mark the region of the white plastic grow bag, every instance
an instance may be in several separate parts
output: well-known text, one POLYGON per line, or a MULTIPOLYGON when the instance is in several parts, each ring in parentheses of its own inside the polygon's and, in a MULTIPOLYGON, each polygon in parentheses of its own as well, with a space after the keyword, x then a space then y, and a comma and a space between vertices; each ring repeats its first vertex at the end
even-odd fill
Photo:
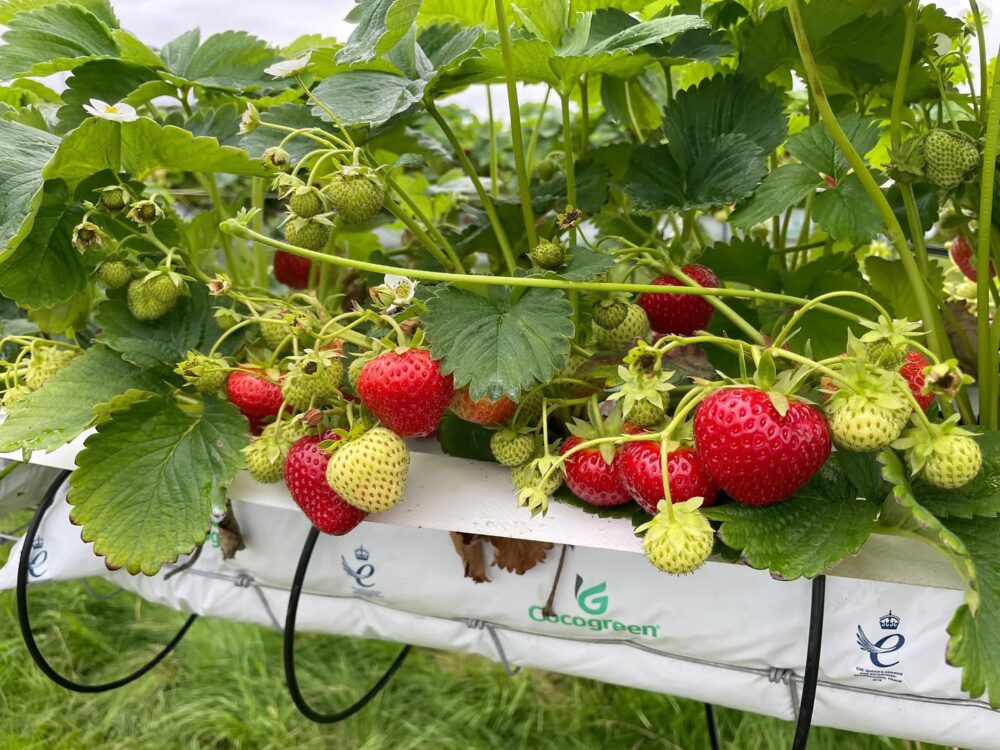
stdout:
MULTIPOLYGON (((481 655, 513 665, 531 666, 694 699, 793 720, 804 668, 810 604, 809 581, 776 582, 765 573, 714 561, 693 575, 680 578, 664 576, 646 563, 627 522, 597 519, 570 506, 557 505, 544 521, 532 522, 512 506, 505 472, 491 465, 417 453, 405 503, 342 538, 321 537, 313 556, 299 609, 298 629, 396 641, 481 655), (490 568, 490 583, 477 584, 462 577, 462 564, 445 529, 571 542, 554 602, 555 618, 541 614, 555 575, 558 546, 543 563, 521 577, 490 568), (450 484, 421 482, 419 477, 446 476, 450 484)), ((944 664, 947 622, 962 599, 958 590, 834 576, 828 578, 823 647, 814 724, 973 748, 1000 748, 1000 713, 961 692, 959 671, 944 664)), ((223 561, 213 538, 193 567, 167 580, 109 573, 70 523, 63 491, 43 523, 29 573, 32 583, 102 575, 146 598, 185 611, 279 627, 283 622, 289 586, 309 524, 280 487, 262 488, 241 475, 230 491, 247 547, 232 561, 223 561)), ((862 555, 850 564, 870 577, 886 577, 885 570, 907 570, 908 580, 927 579, 946 586, 950 580, 940 568, 922 563, 912 550, 882 541, 876 556, 862 555)), ((0 588, 14 587, 16 553, 0 574, 0 588)), ((50 464, 66 465, 73 448, 47 458, 50 464)))

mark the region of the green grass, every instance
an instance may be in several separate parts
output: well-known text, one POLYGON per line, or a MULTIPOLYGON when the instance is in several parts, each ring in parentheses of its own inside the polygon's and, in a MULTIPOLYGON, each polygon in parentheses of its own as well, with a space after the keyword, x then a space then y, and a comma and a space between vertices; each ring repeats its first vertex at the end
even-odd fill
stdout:
MULTIPOLYGON (((76 695, 51 684, 30 661, 17 629, 13 592, 0 593, 0 750, 134 750, 229 749, 276 750, 452 748, 667 749, 699 750, 708 747, 702 703, 528 669, 512 679, 488 659, 416 649, 392 684, 364 712, 336 726, 317 726, 298 714, 284 687, 280 635, 269 629, 210 619, 199 620, 175 652, 150 674, 122 690, 100 695, 76 695)), ((60 670, 85 682, 112 679, 145 663, 180 626, 185 616, 123 592, 106 601, 96 601, 77 581, 32 588, 31 603, 41 649, 60 670)), ((310 701, 323 711, 346 705, 383 670, 397 650, 397 645, 338 637, 301 635, 299 639, 299 678, 310 701)), ((723 747, 741 750, 788 749, 793 729, 790 723, 727 709, 717 709, 723 747)), ((825 729, 814 729, 809 750, 866 750, 915 747, 898 741, 825 729)), ((15 527, 14 518, 0 516, 0 529, 15 527)), ((97 591, 110 591, 108 584, 97 582, 97 591)))

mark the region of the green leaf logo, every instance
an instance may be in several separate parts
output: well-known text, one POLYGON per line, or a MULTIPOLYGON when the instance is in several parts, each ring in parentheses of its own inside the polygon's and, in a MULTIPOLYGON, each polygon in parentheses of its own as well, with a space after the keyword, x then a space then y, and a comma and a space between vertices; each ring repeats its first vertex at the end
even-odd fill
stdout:
POLYGON ((609 602, 608 596, 604 593, 607 587, 606 582, 602 582, 592 587, 581 590, 583 585, 583 580, 581 576, 577 575, 575 589, 578 604, 583 611, 589 614, 596 615, 604 614, 607 610, 609 602))

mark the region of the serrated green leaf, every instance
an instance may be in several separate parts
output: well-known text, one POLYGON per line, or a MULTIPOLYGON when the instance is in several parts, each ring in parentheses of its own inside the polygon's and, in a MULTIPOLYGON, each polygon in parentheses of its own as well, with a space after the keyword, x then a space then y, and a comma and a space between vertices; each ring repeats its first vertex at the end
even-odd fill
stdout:
MULTIPOLYGON (((407 111, 419 102, 426 86, 426 80, 413 80, 400 75, 377 71, 359 70, 336 74, 322 81, 313 91, 315 98, 338 116, 342 124, 347 126, 365 124, 373 126, 381 125, 397 115, 407 111)), ((314 116, 330 121, 321 107, 315 106, 312 111, 314 116)))
POLYGON ((735 238, 729 242, 717 242, 703 253, 698 261, 711 268, 720 279, 743 284, 765 291, 779 291, 781 287, 780 277, 777 271, 770 267, 771 248, 760 240, 735 238))
POLYGON ((272 172, 238 148, 220 145, 214 138, 198 137, 181 128, 169 125, 163 126, 145 117, 129 123, 119 123, 93 117, 65 137, 56 152, 43 171, 45 178, 63 178, 72 185, 89 176, 106 169, 116 173, 123 170, 139 178, 155 169, 165 168, 195 172, 220 172, 253 176, 267 176, 272 172))
POLYGON ((239 131, 240 127, 241 111, 235 102, 230 102, 220 107, 214 108, 203 106, 183 123, 183 128, 196 136, 204 136, 216 139, 221 145, 232 146, 242 148, 243 137, 239 131))
POLYGON ((107 26, 95 15, 82 6, 68 4, 51 4, 18 14, 10 21, 8 30, 3 34, 4 45, 0 46, 0 80, 6 80, 19 75, 43 76, 70 69, 87 60, 118 57, 119 50, 107 26))
MULTIPOLYGON (((901 262, 897 260, 891 260, 870 256, 864 260, 865 271, 873 288, 888 301, 895 316, 913 321, 921 320, 922 316, 901 262)), ((937 262, 930 262, 928 266, 926 277, 931 289, 941 289, 943 284, 943 270, 937 262)))
POLYGON ((126 362, 116 353, 102 346, 94 346, 72 361, 49 382, 11 409, 6 419, 0 427, 0 453, 24 449, 50 450, 70 441, 93 424, 98 411, 107 403, 130 390, 160 392, 163 383, 153 375, 126 362))
POLYGON ((787 164, 779 167, 768 174, 750 197, 739 203, 736 209, 728 218, 732 227, 747 228, 782 213, 802 201, 818 187, 823 184, 822 178, 810 167, 799 164, 787 164))
POLYGON ((855 488, 860 496, 875 502, 881 503, 887 495, 890 489, 882 477, 882 468, 877 460, 877 455, 871 452, 861 453, 838 448, 833 454, 833 458, 843 471, 845 475, 855 488))
POLYGON ((120 353, 124 359, 140 367, 150 369, 166 365, 171 369, 184 358, 189 350, 208 350, 220 333, 211 312, 209 296, 203 284, 192 285, 190 296, 181 296, 173 310, 155 321, 139 321, 128 311, 125 288, 109 293, 109 299, 100 306, 94 321, 101 330, 100 339, 110 348, 120 353))
POLYGON ((645 134, 661 127, 664 107, 668 99, 668 93, 665 76, 661 68, 649 68, 633 80, 611 76, 601 76, 601 100, 609 116, 622 128, 638 129, 638 133, 645 134))
POLYGON ((84 449, 77 457, 77 470, 71 475, 69 496, 71 522, 82 526, 81 539, 93 543, 95 553, 105 557, 108 568, 125 568, 129 573, 153 575, 164 565, 191 551, 208 536, 213 509, 225 507, 225 490, 242 464, 241 450, 247 443, 246 421, 230 403, 207 397, 200 415, 181 410, 175 402, 160 398, 137 402, 98 427, 97 432, 86 440, 84 449))
POLYGON ((56 151, 60 143, 58 138, 43 131, 23 125, 0 120, 0 195, 4 196, 0 204, 0 261, 7 257, 30 230, 34 211, 40 203, 43 184, 42 169, 56 151))
POLYGON ((207 87, 233 91, 245 91, 263 88, 285 88, 288 84, 284 79, 275 79, 263 71, 280 58, 278 52, 261 39, 241 31, 226 31, 209 36, 200 46, 195 46, 200 36, 196 30, 183 35, 166 46, 161 56, 171 72, 185 81, 207 87))
POLYGON ((880 215, 856 174, 850 174, 836 187, 819 193, 813 203, 813 219, 836 240, 849 242, 858 245, 866 243, 885 228, 880 215))
MULTIPOLYGON (((67 0, 4 0, 0 5, 0 24, 9 25, 13 18, 20 13, 37 9, 43 7, 67 2, 67 0)), ((108 0, 73 0, 74 4, 82 7, 94 14, 110 28, 118 28, 119 22, 108 0)))
POLYGON ((514 302, 509 288, 490 288, 487 297, 453 286, 447 286, 427 301, 427 312, 423 318, 433 357, 440 360, 443 373, 453 373, 456 389, 468 385, 473 400, 487 396, 494 401, 505 395, 517 401, 521 392, 550 379, 556 371, 565 365, 574 331, 571 306, 562 291, 530 288, 514 302))
POLYGON ((913 494, 920 504, 939 517, 948 518, 997 517, 1000 513, 1000 431, 987 431, 976 438, 983 455, 983 466, 979 474, 972 482, 958 489, 948 490, 937 488, 916 477, 912 483, 913 494))
POLYGON ((351 12, 349 19, 357 24, 346 44, 337 54, 338 63, 349 64, 369 61, 391 49, 407 32, 412 26, 421 4, 421 0, 361 0, 351 12))
POLYGON ((597 278, 616 264, 615 258, 605 253, 595 251, 585 246, 575 246, 567 250, 567 264, 554 272, 559 276, 568 280, 579 281, 587 281, 597 278))
MULTIPOLYGON (((787 150, 804 164, 814 170, 830 176, 839 182, 851 169, 846 158, 839 150, 823 123, 817 123, 789 137, 786 146, 787 150)), ((838 122, 857 152, 863 157, 877 145, 880 137, 879 131, 873 120, 856 114, 849 114, 838 118, 838 122)))
POLYGON ((992 708, 1000 708, 1000 615, 1000 547, 997 543, 1000 525, 996 519, 977 518, 969 520, 948 519, 947 527, 962 541, 975 568, 976 576, 976 608, 968 602, 959 607, 948 627, 950 638, 946 654, 948 664, 962 668, 962 688, 975 699, 986 693, 992 708))
POLYGON ((80 253, 71 243, 73 229, 83 218, 83 209, 70 203, 65 183, 51 180, 45 184, 41 203, 35 215, 31 231, 0 267, 0 293, 15 300, 20 306, 27 308, 48 308, 67 301, 87 285, 88 274, 80 253))
POLYGON ((822 471, 791 498, 770 506, 755 508, 732 503, 705 509, 705 516, 722 523, 718 534, 726 545, 742 551, 742 557, 754 568, 767 569, 785 579, 816 576, 840 560, 858 551, 871 533, 881 503, 857 498, 857 490, 835 463, 829 461, 822 471))
POLYGON ((627 171, 622 186, 638 209, 650 211, 704 209, 731 203, 750 194, 766 172, 764 154, 757 145, 741 134, 731 133, 722 135, 702 146, 697 154, 686 154, 687 165, 683 168, 675 159, 669 146, 641 146, 632 150, 627 171))

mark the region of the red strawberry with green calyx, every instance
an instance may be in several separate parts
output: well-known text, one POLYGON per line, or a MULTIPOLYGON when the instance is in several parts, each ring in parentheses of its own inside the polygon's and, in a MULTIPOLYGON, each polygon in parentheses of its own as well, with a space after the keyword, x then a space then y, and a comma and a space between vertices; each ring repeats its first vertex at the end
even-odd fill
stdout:
MULTIPOLYGON (((622 483, 615 466, 616 448, 611 442, 575 452, 564 461, 565 483, 574 494, 582 500, 597 507, 610 507, 622 505, 630 501, 630 497, 622 483)), ((592 424, 577 420, 569 426, 572 435, 564 441, 559 454, 565 456, 580 444, 595 438, 621 433, 620 411, 616 410, 603 422, 595 409, 591 409, 592 424)))
MULTIPOLYGON (((639 296, 638 303, 645 311, 652 329, 659 334, 670 334, 688 336, 707 327, 714 309, 709 302, 699 295, 668 293, 647 293, 639 296)), ((680 269, 683 274, 689 277, 699 286, 709 288, 718 288, 720 284, 718 279, 711 269, 699 264, 687 264, 680 269)), ((684 282, 670 274, 664 274, 655 279, 651 283, 658 286, 685 286, 684 282)))
POLYGON ((438 363, 431 358, 429 350, 417 348, 403 348, 384 352, 365 363, 358 380, 357 390, 362 403, 389 429, 401 437, 425 437, 435 430, 454 396, 453 380, 451 375, 446 376, 441 373, 438 363))
POLYGON ((931 364, 923 354, 914 351, 908 353, 905 357, 903 363, 898 372, 906 381, 917 402, 925 412, 930 407, 934 400, 935 394, 931 392, 924 392, 924 388, 926 379, 923 373, 924 369, 931 364))
POLYGON ((698 405, 694 419, 695 447, 707 472, 726 493, 742 504, 763 506, 785 499, 797 491, 822 468, 831 451, 831 436, 822 412, 812 405, 771 394, 758 388, 748 386, 719 389, 708 396, 698 405), (775 401, 782 406, 781 410, 775 406, 775 401))
MULTIPOLYGON (((949 253, 951 258, 955 264, 969 280, 976 282, 978 278, 978 272, 974 252, 967 238, 963 234, 959 234, 952 242, 949 249, 949 253)), ((995 266, 991 260, 990 265, 990 276, 995 278, 997 274, 995 266)))
POLYGON ((345 534, 355 528, 369 514, 345 502, 327 483, 326 474, 330 456, 320 448, 321 442, 340 439, 332 430, 321 436, 307 436, 296 441, 289 450, 284 467, 285 482, 293 499, 319 531, 337 536, 345 534))
POLYGON ((266 371, 257 368, 246 367, 230 372, 226 382, 227 397, 248 419, 253 430, 259 430, 265 419, 277 415, 283 402, 282 391, 278 382, 268 379, 266 371))
POLYGON ((503 394, 498 400, 494 401, 485 396, 477 400, 472 399, 467 387, 456 391, 451 406, 452 411, 465 421, 486 426, 503 424, 511 417, 518 405, 503 394))
MULTIPOLYGON (((651 515, 656 515, 658 503, 664 499, 659 442, 650 440, 626 443, 619 451, 615 463, 622 485, 633 499, 651 515)), ((678 446, 669 450, 667 457, 667 469, 670 494, 672 503, 684 502, 694 497, 703 497, 703 508, 715 504, 719 494, 719 488, 704 470, 697 452, 689 448, 678 446)))
POLYGON ((304 289, 308 287, 312 260, 281 250, 276 250, 273 260, 273 271, 275 279, 279 282, 293 289, 304 289))

